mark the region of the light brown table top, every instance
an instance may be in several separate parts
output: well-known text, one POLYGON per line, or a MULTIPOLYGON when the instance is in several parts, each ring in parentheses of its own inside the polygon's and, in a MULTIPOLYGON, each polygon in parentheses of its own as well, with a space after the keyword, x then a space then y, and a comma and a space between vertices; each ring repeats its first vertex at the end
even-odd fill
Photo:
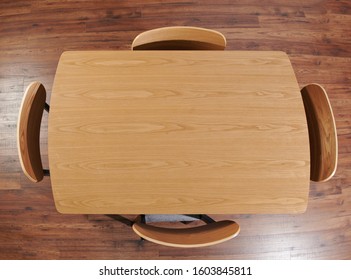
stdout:
POLYGON ((51 99, 48 136, 49 160, 52 187, 57 210, 62 213, 113 214, 184 213, 230 214, 251 213, 297 213, 305 211, 308 199, 310 166, 308 132, 304 109, 298 85, 288 56, 282 52, 240 51, 72 51, 63 53, 60 59, 55 78, 51 99))

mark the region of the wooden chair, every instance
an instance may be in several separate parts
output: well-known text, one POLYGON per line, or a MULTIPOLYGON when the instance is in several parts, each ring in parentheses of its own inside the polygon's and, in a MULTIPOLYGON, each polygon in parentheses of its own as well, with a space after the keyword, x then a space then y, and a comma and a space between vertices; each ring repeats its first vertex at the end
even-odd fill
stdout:
POLYGON ((337 166, 338 151, 337 136, 335 121, 332 109, 326 92, 323 87, 317 84, 310 84, 301 89, 302 98, 304 103, 309 133, 311 166, 310 177, 311 180, 317 182, 324 182, 330 179, 335 174, 337 166))
POLYGON ((209 246, 217 244, 233 238, 238 235, 240 228, 238 224, 230 220, 225 220, 216 222, 204 214, 207 224, 195 227, 177 228, 168 228, 147 224, 145 222, 144 215, 140 215, 132 225, 134 232, 142 238, 155 243, 167 246, 188 248, 209 246))
POLYGON ((195 27, 179 26, 174 26, 172 27, 167 27, 159 28, 147 31, 140 34, 135 38, 132 44, 132 50, 224 50, 226 46, 226 39, 222 33, 213 30, 195 27))
POLYGON ((33 182, 38 182, 42 180, 45 175, 49 175, 49 171, 43 169, 40 151, 39 141, 41 121, 44 109, 49 113, 49 105, 45 102, 46 98, 46 91, 43 85, 38 82, 32 82, 27 88, 24 95, 20 109, 17 127, 17 143, 19 156, 22 169, 26 176, 33 182))

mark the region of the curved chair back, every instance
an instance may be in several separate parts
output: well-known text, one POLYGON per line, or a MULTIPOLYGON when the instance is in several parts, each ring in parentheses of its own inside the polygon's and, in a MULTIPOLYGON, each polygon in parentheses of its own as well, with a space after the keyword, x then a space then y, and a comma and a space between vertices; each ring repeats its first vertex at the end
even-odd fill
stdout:
POLYGON ((226 39, 222 33, 213 30, 195 27, 179 26, 174 26, 172 27, 167 27, 159 28, 147 31, 140 34, 135 38, 132 44, 132 50, 224 50, 226 45, 226 39))
POLYGON ((310 147, 311 167, 310 178, 312 181, 319 182, 327 181, 335 174, 337 166, 338 150, 337 135, 335 121, 332 109, 326 92, 323 87, 317 84, 310 84, 302 88, 301 92, 304 104, 308 126, 309 134, 310 147))
POLYGON ((183 247, 187 248, 208 246, 217 244, 233 238, 238 235, 240 228, 238 224, 233 221, 227 220, 215 222, 195 227, 185 228, 165 228, 143 223, 140 221, 135 222, 132 227, 135 233, 144 239, 159 244, 174 247, 183 247))
POLYGON ((23 171, 30 180, 37 183, 43 179, 44 173, 40 152, 39 138, 40 134, 40 128, 44 107, 45 107, 46 93, 44 86, 38 82, 32 82, 27 88, 23 97, 18 119, 17 130, 17 142, 20 161, 23 171))

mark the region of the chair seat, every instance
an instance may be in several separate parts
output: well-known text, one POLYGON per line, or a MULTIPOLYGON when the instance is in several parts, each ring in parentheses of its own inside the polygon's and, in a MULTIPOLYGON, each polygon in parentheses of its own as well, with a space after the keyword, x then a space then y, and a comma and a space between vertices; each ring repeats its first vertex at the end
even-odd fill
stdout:
POLYGON ((304 103, 309 133, 311 160, 310 180, 317 182, 324 182, 330 179, 335 174, 337 166, 338 152, 337 135, 334 116, 327 93, 323 87, 317 84, 310 84, 301 89, 302 98, 304 103))
POLYGON ((46 91, 43 85, 38 82, 32 82, 27 88, 23 97, 18 118, 17 131, 17 143, 19 156, 22 169, 25 175, 33 182, 38 182, 42 180, 45 174, 43 169, 40 151, 40 146, 39 142, 41 121, 43 113, 45 107, 46 91))
POLYGON ((226 241, 238 235, 240 228, 238 224, 233 221, 225 220, 196 227, 186 228, 163 228, 138 222, 133 224, 133 229, 136 234, 149 241, 166 246, 191 248, 194 247, 201 247, 213 245, 226 241))
POLYGON ((134 40, 132 44, 132 50, 224 50, 226 45, 226 39, 223 34, 217 31, 209 29, 186 26, 173 26, 169 27, 164 27, 146 31, 138 35, 134 40))

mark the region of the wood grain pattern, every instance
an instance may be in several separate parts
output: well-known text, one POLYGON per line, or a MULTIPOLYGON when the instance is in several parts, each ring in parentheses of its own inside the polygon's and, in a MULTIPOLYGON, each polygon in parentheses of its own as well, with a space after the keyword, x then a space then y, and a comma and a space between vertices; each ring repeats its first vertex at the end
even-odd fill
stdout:
POLYGON ((223 34, 217 31, 203 28, 183 26, 175 26, 171 27, 164 27, 146 31, 140 34, 133 40, 131 48, 133 50, 224 50, 226 45, 226 40, 223 34))
MULTIPOLYGON (((95 0, 75 1, 1 0, 0 6, 0 259, 211 259, 351 259, 351 144, 351 66, 351 16, 351 1, 317 0, 302 1, 250 0, 245 1, 209 0, 195 1, 191 0, 163 1, 136 1, 95 0), (311 183, 307 211, 301 215, 210 215, 218 220, 233 219, 241 225, 241 233, 235 239, 211 247, 187 249, 167 247, 140 240, 130 228, 101 215, 63 215, 56 212, 49 177, 36 184, 31 183, 22 172, 17 153, 16 138, 16 124, 23 93, 27 85, 34 80, 41 80, 47 90, 49 102, 58 61, 62 52, 69 50, 129 50, 133 39, 141 32, 155 28, 175 25, 186 25, 203 27, 218 30, 227 37, 226 50, 279 50, 288 53, 300 87, 313 82, 323 85, 327 91, 334 114, 337 128, 339 149, 338 167, 335 176, 326 183, 311 183)), ((47 166, 47 118, 43 117, 40 140, 43 165, 47 166)))
POLYGON ((330 178, 335 174, 337 166, 338 149, 337 136, 334 117, 327 93, 326 92, 323 87, 317 84, 310 84, 302 88, 301 92, 304 103, 308 125, 309 131, 311 162, 311 172, 310 177, 312 181, 319 182, 324 182, 331 179, 330 178))
POLYGON ((306 210, 309 185, 309 150, 307 126, 303 104, 288 56, 281 52, 150 51, 146 52, 118 51, 95 52, 65 52, 61 57, 56 74, 51 100, 51 111, 49 119, 49 158, 53 191, 58 211, 64 213, 133 213, 232 213, 297 213, 306 210))

